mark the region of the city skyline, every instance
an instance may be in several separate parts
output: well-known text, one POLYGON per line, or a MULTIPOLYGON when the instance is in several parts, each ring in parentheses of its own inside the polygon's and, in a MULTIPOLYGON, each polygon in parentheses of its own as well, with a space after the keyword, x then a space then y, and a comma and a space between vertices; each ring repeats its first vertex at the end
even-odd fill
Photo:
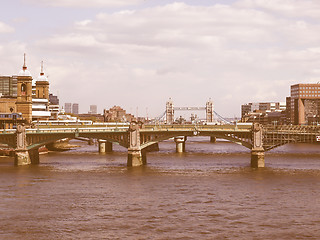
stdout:
POLYGON ((277 1, 250 0, 228 1, 145 1, 102 1, 57 1, 13 0, 2 4, 3 12, 0 18, 0 75, 13 75, 19 72, 23 63, 23 53, 27 52, 27 65, 33 77, 37 77, 40 71, 40 62, 44 60, 44 72, 49 78, 51 92, 59 96, 61 103, 72 102, 79 102, 80 112, 86 112, 92 103, 99 105, 98 113, 117 104, 135 114, 135 109, 139 106, 139 115, 143 115, 147 107, 150 118, 158 116, 165 110, 165 103, 171 96, 176 106, 204 106, 209 97, 213 100, 215 110, 225 117, 240 116, 241 104, 252 102, 284 101, 290 94, 290 85, 301 83, 315 83, 320 81, 320 50, 319 46, 320 34, 320 3, 316 1, 277 1))

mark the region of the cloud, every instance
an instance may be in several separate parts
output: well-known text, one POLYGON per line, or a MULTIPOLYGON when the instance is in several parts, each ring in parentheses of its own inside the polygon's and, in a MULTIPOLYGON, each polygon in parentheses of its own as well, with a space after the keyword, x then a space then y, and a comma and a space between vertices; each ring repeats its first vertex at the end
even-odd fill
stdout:
POLYGON ((84 0, 53 0, 55 1, 49 0, 22 0, 27 3, 40 5, 52 7, 71 7, 88 8, 92 8, 107 7, 108 8, 129 6, 136 5, 143 2, 143 0, 91 0, 90 1, 84 0))
POLYGON ((50 59, 52 87, 59 89, 63 102, 78 102, 86 109, 92 104, 96 103, 102 107, 110 107, 116 104, 128 109, 136 109, 136 105, 143 109, 148 107, 150 115, 155 116, 164 111, 166 99, 172 97, 176 105, 195 106, 203 106, 210 97, 214 100, 217 111, 224 116, 239 115, 241 103, 260 101, 284 101, 289 92, 289 85, 298 82, 319 79, 319 70, 320 62, 318 44, 320 40, 320 25, 308 17, 316 17, 310 6, 315 7, 315 2, 295 1, 302 9, 303 13, 291 10, 289 1, 279 1, 280 11, 268 1, 255 1, 243 0, 231 5, 194 6, 183 3, 173 3, 129 11, 125 9, 112 13, 101 12, 94 18, 75 22, 73 28, 54 33, 50 37, 35 40, 33 49, 36 54, 45 56, 50 59))
POLYGON ((12 27, 2 22, 0 22, 0 34, 3 33, 10 33, 15 31, 16 30, 12 27))
POLYGON ((245 8, 252 8, 259 9, 264 11, 268 11, 286 16, 293 17, 304 17, 320 19, 320 2, 317 0, 271 0, 273 1, 267 0, 241 0, 236 3, 237 6, 241 6, 245 8))

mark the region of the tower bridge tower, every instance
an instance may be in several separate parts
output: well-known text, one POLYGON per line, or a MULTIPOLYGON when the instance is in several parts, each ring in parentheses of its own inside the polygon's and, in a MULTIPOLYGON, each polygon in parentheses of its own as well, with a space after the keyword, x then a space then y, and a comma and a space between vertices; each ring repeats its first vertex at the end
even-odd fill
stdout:
POLYGON ((166 104, 166 123, 168 124, 172 124, 174 121, 174 108, 173 103, 171 99, 170 97, 166 104))
POLYGON ((211 99, 209 99, 209 100, 206 104, 206 122, 213 122, 214 120, 214 116, 213 103, 211 99))

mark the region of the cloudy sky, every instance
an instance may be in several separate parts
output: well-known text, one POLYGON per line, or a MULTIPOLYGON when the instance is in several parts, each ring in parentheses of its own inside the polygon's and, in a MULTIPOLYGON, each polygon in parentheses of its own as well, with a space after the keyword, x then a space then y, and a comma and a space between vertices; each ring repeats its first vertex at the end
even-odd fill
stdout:
POLYGON ((79 102, 81 112, 88 112, 90 104, 97 104, 99 112, 118 104, 133 114, 145 115, 157 116, 164 112, 166 102, 171 96, 175 106, 203 106, 210 97, 214 102, 216 112, 227 117, 240 116, 240 105, 248 102, 265 101, 285 101, 285 97, 289 95, 290 85, 297 83, 315 83, 320 81, 320 0, 183 0, 177 1, 155 0, 11 0, 1 2, 0 29, 0 75, 12 75, 18 73, 23 63, 23 53, 27 53, 27 66, 35 79, 39 74, 41 61, 45 61, 45 73, 49 78, 51 92, 59 96, 62 105, 66 102, 79 102))

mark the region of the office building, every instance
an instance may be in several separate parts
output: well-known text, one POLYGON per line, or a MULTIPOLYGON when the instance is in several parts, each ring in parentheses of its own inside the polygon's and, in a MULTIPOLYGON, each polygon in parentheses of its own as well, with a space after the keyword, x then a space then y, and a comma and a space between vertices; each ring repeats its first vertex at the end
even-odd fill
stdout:
POLYGON ((72 106, 72 114, 79 114, 79 104, 77 103, 73 103, 72 106))
POLYGON ((89 114, 97 114, 97 105, 90 105, 90 109, 89 114))
POLYGON ((320 84, 316 84, 296 84, 291 86, 291 94, 290 98, 287 98, 287 103, 288 111, 287 116, 289 123, 296 125, 302 125, 306 124, 310 125, 320 123, 320 84))
POLYGON ((66 114, 68 114, 72 113, 72 103, 65 103, 65 105, 64 110, 66 114))

